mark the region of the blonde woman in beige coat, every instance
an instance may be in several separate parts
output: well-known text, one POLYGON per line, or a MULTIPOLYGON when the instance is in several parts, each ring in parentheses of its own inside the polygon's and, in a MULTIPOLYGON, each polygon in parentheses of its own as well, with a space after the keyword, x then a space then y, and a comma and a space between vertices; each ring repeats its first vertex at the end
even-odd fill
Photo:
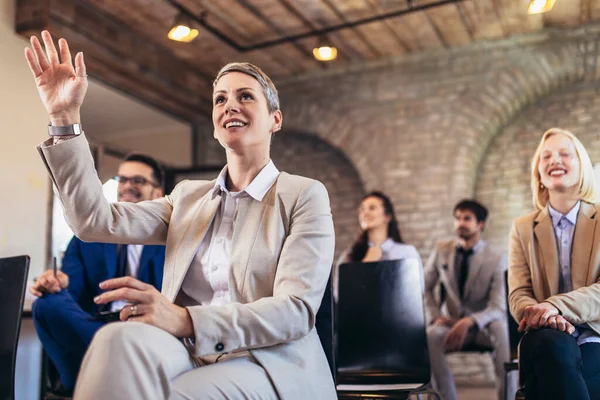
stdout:
POLYGON ((570 131, 554 128, 544 133, 533 159, 531 187, 536 211, 517 219, 513 225, 510 237, 509 262, 509 304, 511 313, 519 324, 519 329, 527 331, 520 344, 520 382, 524 389, 528 400, 545 399, 600 399, 600 238, 599 209, 593 167, 586 150, 579 140, 570 131))
POLYGON ((183 181, 165 198, 136 204, 122 203, 109 204, 104 198, 84 134, 76 135, 80 117, 79 110, 87 90, 86 68, 82 53, 76 54, 74 67, 66 40, 60 39, 58 53, 48 32, 42 32, 45 51, 36 37, 31 38, 32 47, 24 52, 51 120, 50 133, 67 135, 52 137, 38 148, 60 195, 68 222, 78 237, 86 241, 167 245, 162 293, 132 278, 109 279, 100 286, 107 291, 95 300, 99 305, 120 299, 133 303, 121 311, 121 321, 98 331, 84 360, 75 391, 75 399, 336 399, 333 379, 313 324, 330 272, 334 250, 334 233, 327 192, 320 182, 278 171, 270 159, 270 136, 281 128, 283 119, 276 90, 270 79, 258 68, 245 62, 226 65, 215 78, 213 100, 214 136, 226 150, 227 165, 215 181, 183 181))

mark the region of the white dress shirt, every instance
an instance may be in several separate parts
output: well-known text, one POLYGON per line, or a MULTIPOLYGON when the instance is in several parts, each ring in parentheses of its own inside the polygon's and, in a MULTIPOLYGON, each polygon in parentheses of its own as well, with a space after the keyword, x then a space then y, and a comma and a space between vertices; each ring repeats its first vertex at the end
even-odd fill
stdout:
POLYGON ((231 192, 226 188, 227 166, 221 171, 209 196, 221 196, 220 208, 216 213, 206 234, 201 243, 182 283, 181 291, 183 295, 180 299, 183 306, 202 305, 213 305, 218 306, 230 303, 229 277, 231 268, 231 254, 234 225, 237 216, 238 204, 239 199, 250 196, 257 201, 261 201, 275 182, 280 172, 270 160, 269 162, 246 188, 239 192, 231 192))
MULTIPOLYGON (((567 293, 573 290, 572 281, 572 267, 571 263, 572 247, 577 218, 581 203, 580 200, 565 216, 553 208, 548 204, 549 213, 551 217, 556 238, 560 264, 559 267, 560 272, 559 277, 559 293, 567 293)), ((576 329, 572 336, 576 337, 578 345, 582 345, 586 343, 600 343, 600 336, 593 331, 587 324, 575 325, 576 329)))

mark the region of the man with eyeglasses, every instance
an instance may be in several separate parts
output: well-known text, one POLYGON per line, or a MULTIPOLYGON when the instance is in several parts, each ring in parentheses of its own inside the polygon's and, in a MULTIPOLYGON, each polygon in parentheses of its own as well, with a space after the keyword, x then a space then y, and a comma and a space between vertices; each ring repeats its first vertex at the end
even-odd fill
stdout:
MULTIPOLYGON (((165 251, 164 246, 146 245, 123 245, 99 243, 85 243, 74 236, 67 248, 63 259, 61 271, 48 270, 38 278, 30 291, 39 298, 34 302, 32 311, 37 332, 43 346, 56 368, 61 379, 46 399, 63 399, 71 397, 80 365, 86 350, 95 332, 105 324, 107 320, 97 318, 100 312, 119 311, 126 303, 114 302, 101 310, 92 300, 101 293, 99 284, 108 279, 130 275, 161 290, 165 251)), ((113 178, 118 182, 118 201, 135 203, 159 198, 163 196, 164 173, 158 162, 146 155, 135 153, 126 157, 119 167, 118 175, 113 178)))

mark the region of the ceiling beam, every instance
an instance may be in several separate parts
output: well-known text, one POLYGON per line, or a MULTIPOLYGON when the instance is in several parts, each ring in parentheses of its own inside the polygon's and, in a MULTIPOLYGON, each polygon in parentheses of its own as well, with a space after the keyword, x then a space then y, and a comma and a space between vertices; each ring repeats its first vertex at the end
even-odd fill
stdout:
POLYGON ((23 36, 39 35, 42 30, 48 30, 55 39, 62 37, 68 41, 73 54, 80 51, 85 53, 88 74, 112 86, 181 120, 192 123, 202 123, 210 120, 212 87, 210 78, 186 62, 179 59, 167 49, 93 6, 80 0, 18 0, 17 5, 15 31, 23 36))
MULTIPOLYGON (((241 53, 262 49, 300 40, 311 37, 316 37, 344 29, 354 28, 358 26, 397 17, 411 13, 421 11, 448 4, 453 4, 461 2, 466 0, 439 0, 425 4, 415 5, 409 0, 406 9, 399 10, 354 21, 349 21, 339 24, 298 34, 288 36, 284 36, 284 32, 279 31, 282 37, 280 38, 245 46, 238 43, 212 25, 204 15, 197 15, 191 12, 185 7, 178 3, 178 0, 166 0, 181 12, 195 21, 221 40, 241 53)), ((248 4, 246 0, 238 0, 239 3, 248 4)), ((265 16, 260 13, 265 20, 269 21, 265 16)), ((255 11, 259 11, 255 7, 251 6, 255 11)), ((321 0, 328 3, 328 0, 321 0)))
POLYGON ((439 28, 431 18, 427 12, 428 11, 424 11, 423 14, 425 18, 428 22, 432 30, 435 34, 437 38, 444 48, 448 48, 449 46, 445 39, 444 40, 443 34, 439 28))
MULTIPOLYGON (((246 0, 237 0, 239 4, 245 8, 267 26, 276 33, 281 36, 285 36, 285 31, 278 25, 264 15, 258 8, 251 4, 246 0)), ((312 52, 300 44, 295 41, 291 41, 291 43, 302 55, 307 57, 315 62, 319 67, 323 68, 327 67, 323 63, 318 61, 313 58, 312 52)))
MULTIPOLYGON (((316 25, 309 20, 301 11, 288 0, 279 0, 279 4, 281 4, 287 11, 293 15, 307 27, 311 30, 315 30, 319 29, 316 25)), ((337 41, 339 42, 336 46, 339 50, 341 56, 345 58, 349 59, 351 58, 347 49, 346 50, 347 43, 341 41, 337 41)))
POLYGON ((503 37, 506 37, 510 35, 510 31, 509 33, 504 25, 504 22, 501 15, 499 6, 497 5, 496 0, 491 0, 493 10, 499 22, 499 25, 501 29, 503 37))
POLYGON ((474 40, 474 34, 473 29, 468 21, 461 4, 457 3, 456 5, 457 11, 460 17, 460 19, 466 31, 467 32, 471 42, 475 41, 474 40))
MULTIPOLYGON (((374 47, 372 43, 370 43, 363 33, 356 28, 356 25, 351 27, 353 33, 359 38, 370 52, 376 57, 380 57, 381 55, 379 51, 374 47)), ((349 22, 344 14, 329 0, 322 0, 338 18, 342 23, 346 24, 350 23, 349 22)))
MULTIPOLYGON (((408 45, 392 27, 392 22, 389 21, 389 19, 382 21, 390 34, 395 40, 398 45, 405 51, 410 52, 411 48, 408 45)), ((373 0, 364 0, 367 5, 371 10, 376 12, 380 12, 380 11, 376 4, 374 4, 373 0)))

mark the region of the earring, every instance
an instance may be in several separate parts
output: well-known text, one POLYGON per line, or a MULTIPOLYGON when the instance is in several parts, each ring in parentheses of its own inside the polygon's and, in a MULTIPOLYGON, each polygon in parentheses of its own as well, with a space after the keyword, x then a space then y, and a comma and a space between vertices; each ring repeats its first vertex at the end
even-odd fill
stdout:
POLYGON ((544 189, 544 186, 541 182, 540 184, 540 188, 543 189, 544 189))

